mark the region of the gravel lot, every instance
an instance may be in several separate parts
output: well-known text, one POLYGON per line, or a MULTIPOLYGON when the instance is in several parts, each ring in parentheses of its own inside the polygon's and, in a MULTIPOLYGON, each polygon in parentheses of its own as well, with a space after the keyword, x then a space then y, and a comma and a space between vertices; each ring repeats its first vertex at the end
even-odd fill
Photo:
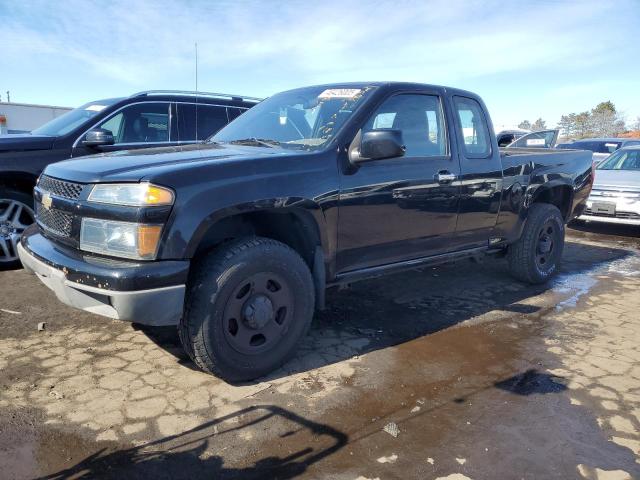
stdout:
POLYGON ((318 316, 296 359, 274 374, 251 384, 233 386, 195 370, 182 352, 174 328, 142 329, 65 307, 35 278, 22 271, 0 272, 0 464, 3 478, 217 478, 446 479, 574 478, 607 479, 640 478, 640 230, 582 226, 570 231, 561 275, 549 286, 531 287, 512 281, 501 261, 449 265, 358 283, 350 290, 330 292, 330 309, 318 316))

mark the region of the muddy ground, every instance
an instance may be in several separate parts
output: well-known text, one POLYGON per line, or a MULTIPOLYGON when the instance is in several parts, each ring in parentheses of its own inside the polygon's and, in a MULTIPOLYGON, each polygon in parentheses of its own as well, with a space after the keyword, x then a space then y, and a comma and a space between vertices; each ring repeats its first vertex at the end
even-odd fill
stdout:
POLYGON ((0 478, 186 478, 451 479, 601 479, 640 478, 640 229, 582 226, 569 230, 561 276, 548 286, 530 287, 511 280, 502 261, 449 265, 358 283, 350 290, 330 292, 328 310, 316 316, 313 327, 295 359, 273 375, 249 384, 232 386, 196 370, 182 352, 173 328, 145 329, 66 308, 34 277, 20 271, 0 272, 0 478), (46 322, 45 331, 37 331, 38 322, 46 322))

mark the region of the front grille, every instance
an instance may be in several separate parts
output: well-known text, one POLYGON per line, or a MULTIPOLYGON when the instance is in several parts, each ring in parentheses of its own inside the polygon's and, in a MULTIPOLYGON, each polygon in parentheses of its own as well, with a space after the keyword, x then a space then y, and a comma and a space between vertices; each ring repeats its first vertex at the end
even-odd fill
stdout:
POLYGON ((57 196, 74 200, 80 197, 84 185, 57 179, 44 175, 42 175, 39 181, 38 186, 41 190, 49 192, 57 196))
POLYGON ((46 209, 40 204, 36 204, 36 219, 38 224, 46 231, 61 237, 71 237, 73 215, 54 209, 46 209))

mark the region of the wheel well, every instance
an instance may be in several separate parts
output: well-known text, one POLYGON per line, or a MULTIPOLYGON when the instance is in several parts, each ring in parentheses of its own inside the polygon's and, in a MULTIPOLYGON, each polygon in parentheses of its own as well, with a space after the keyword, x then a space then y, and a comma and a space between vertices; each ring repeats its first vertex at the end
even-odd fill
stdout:
POLYGON ((8 172, 2 173, 2 178, 0 181, 0 188, 4 187, 22 192, 32 196, 33 194, 33 189, 36 183, 37 178, 31 174, 16 172, 8 172))
POLYGON ((313 271, 316 247, 321 244, 318 228, 311 214, 305 211, 295 211, 287 209, 271 209, 240 214, 225 218, 211 226, 201 240, 195 253, 195 257, 205 254, 223 243, 240 237, 252 235, 270 238, 284 243, 299 253, 309 268, 313 271))
POLYGON ((571 207, 571 200, 572 188, 566 185, 557 186, 548 188, 544 188, 536 194, 532 203, 548 203, 557 206, 565 220, 569 218, 571 207))

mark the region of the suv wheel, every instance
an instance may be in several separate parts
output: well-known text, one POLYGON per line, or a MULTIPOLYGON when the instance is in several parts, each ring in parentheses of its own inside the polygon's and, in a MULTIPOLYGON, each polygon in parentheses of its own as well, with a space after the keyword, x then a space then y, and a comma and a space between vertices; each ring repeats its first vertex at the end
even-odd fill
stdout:
POLYGON ((184 316, 179 327, 180 338, 187 353, 200 368, 231 382, 251 380, 266 374, 281 366, 294 352, 300 340, 306 333, 312 320, 314 308, 314 283, 309 269, 301 257, 289 247, 272 239, 253 237, 235 241, 211 253, 198 264, 189 282, 184 316))
POLYGON ((507 258, 512 275, 518 279, 533 284, 543 283, 551 278, 557 271, 562 255, 564 244, 565 230, 563 218, 558 208, 554 205, 542 203, 537 203, 530 206, 529 214, 520 239, 509 247, 507 258))
POLYGON ((3 269, 15 268, 20 266, 17 250, 17 246, 23 231, 36 220, 32 209, 33 203, 32 197, 22 192, 0 189, 0 268, 3 269))

